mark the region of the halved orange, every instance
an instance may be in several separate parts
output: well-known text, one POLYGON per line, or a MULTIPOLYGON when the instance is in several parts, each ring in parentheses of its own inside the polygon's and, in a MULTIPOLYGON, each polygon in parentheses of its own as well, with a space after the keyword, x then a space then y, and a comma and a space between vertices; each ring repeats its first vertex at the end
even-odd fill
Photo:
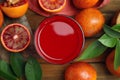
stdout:
POLYGON ((1 40, 2 44, 6 50, 13 52, 18 52, 22 51, 27 48, 30 43, 31 38, 29 30, 23 25, 18 23, 12 23, 14 24, 10 24, 5 27, 2 31, 1 36, 1 40))
POLYGON ((9 5, 11 6, 3 4, 1 7, 2 11, 9 17, 13 18, 17 18, 21 17, 26 13, 28 9, 28 5, 29 5, 27 0, 22 0, 22 1, 13 5, 9 5), (23 5, 23 3, 24 3, 24 4, 23 5))
POLYGON ((66 2, 66 0, 38 0, 40 7, 44 10, 48 12, 58 12, 62 10, 65 6, 66 2))

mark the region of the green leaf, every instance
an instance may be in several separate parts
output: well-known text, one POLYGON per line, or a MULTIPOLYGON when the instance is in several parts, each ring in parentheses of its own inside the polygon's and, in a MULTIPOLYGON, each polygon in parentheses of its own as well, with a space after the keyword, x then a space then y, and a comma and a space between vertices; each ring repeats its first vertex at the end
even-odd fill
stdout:
POLYGON ((20 53, 11 53, 10 58, 10 64, 12 68, 12 69, 17 76, 18 78, 19 76, 19 78, 23 76, 25 72, 24 69, 25 71, 25 61, 23 57, 20 53))
POLYGON ((120 24, 115 24, 117 25, 112 26, 112 29, 116 31, 120 32, 120 24))
POLYGON ((25 71, 25 75, 27 79, 28 80, 41 80, 42 76, 42 72, 39 62, 34 58, 29 58, 27 64, 26 62, 25 71))
POLYGON ((117 70, 118 68, 119 66, 120 68, 120 40, 117 40, 117 43, 115 51, 115 52, 114 65, 114 69, 117 70))
POLYGON ((105 34, 103 36, 98 39, 98 41, 100 41, 103 45, 107 47, 111 47, 111 48, 115 46, 117 42, 117 39, 115 38, 113 38, 105 34))
POLYGON ((0 60, 0 77, 6 80, 18 80, 16 76, 14 76, 14 75, 9 64, 2 60, 0 60))
POLYGON ((106 24, 103 28, 106 34, 110 36, 111 37, 116 38, 120 38, 120 33, 118 31, 114 30, 110 27, 107 25, 106 24))
POLYGON ((100 41, 96 41, 92 43, 84 50, 84 51, 80 57, 80 58, 77 59, 80 60, 81 60, 93 58, 97 57, 103 53, 107 48, 108 47, 106 47, 99 42, 100 41))

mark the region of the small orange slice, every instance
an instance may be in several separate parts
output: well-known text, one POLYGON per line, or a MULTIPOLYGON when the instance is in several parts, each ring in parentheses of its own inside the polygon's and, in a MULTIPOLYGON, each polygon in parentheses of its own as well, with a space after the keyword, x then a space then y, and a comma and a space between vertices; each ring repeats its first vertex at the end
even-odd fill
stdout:
POLYGON ((55 13, 53 12, 58 12, 62 10, 65 6, 66 2, 66 0, 38 0, 40 7, 44 10, 48 12, 52 12, 55 13))
POLYGON ((22 51, 27 48, 30 42, 31 38, 29 30, 23 25, 18 23, 14 23, 12 24, 11 24, 5 27, 2 31, 1 36, 1 40, 2 44, 6 50, 13 52, 18 52, 22 51))

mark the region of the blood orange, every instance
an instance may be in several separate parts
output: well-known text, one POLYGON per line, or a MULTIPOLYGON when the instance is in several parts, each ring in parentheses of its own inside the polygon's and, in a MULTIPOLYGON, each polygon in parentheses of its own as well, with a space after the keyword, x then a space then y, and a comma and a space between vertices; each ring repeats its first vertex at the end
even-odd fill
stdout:
POLYGON ((85 37, 91 37, 95 35, 100 32, 105 22, 105 19, 103 15, 100 11, 100 10, 93 8, 89 8, 85 9, 81 11, 75 16, 75 21, 76 19, 81 26, 85 35, 85 37))
POLYGON ((23 25, 18 23, 15 23, 11 24, 5 27, 2 32, 1 35, 1 41, 3 45, 5 48, 6 49, 9 51, 14 52, 18 52, 23 51, 26 47, 27 49, 28 44, 29 45, 31 37, 30 34, 29 30, 23 25))
POLYGON ((21 17, 27 12, 28 6, 28 0, 5 0, 7 1, 3 3, 1 7, 2 11, 9 17, 13 18, 17 18, 21 17), (11 2, 10 3, 10 1, 11 1, 11 2))
POLYGON ((74 7, 80 8, 80 9, 94 7, 92 6, 96 5, 99 0, 72 0, 74 5, 76 6, 74 7))
POLYGON ((65 80, 97 80, 97 73, 94 67, 88 63, 84 62, 77 62, 72 64, 66 69, 65 74, 65 80))
POLYGON ((61 11, 64 7, 66 3, 66 0, 38 0, 40 7, 44 10, 48 12, 57 12, 61 11))
POLYGON ((108 69, 111 73, 112 74, 118 77, 120 77, 120 68, 119 66, 117 70, 114 69, 114 62, 115 50, 114 50, 107 56, 106 61, 106 65, 108 69))

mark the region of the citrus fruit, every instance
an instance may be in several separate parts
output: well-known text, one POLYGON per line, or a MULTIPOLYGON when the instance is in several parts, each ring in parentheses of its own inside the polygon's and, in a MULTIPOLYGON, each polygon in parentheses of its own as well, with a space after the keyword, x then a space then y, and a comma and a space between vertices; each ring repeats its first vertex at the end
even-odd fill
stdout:
MULTIPOLYGON (((4 2, 1 7, 2 11, 9 17, 13 18, 17 18, 21 17, 27 12, 28 6, 28 1, 26 0, 18 0, 18 2, 13 4, 12 1, 10 5, 9 2, 4 2)), ((12 0, 8 0, 10 1, 12 0)), ((13 0, 13 1, 14 1, 15 0, 13 0)))
POLYGON ((100 0, 72 0, 74 5, 76 5, 74 6, 80 9, 84 8, 88 8, 92 7, 97 4, 97 2, 100 0))
POLYGON ((120 77, 120 66, 116 71, 114 68, 114 62, 115 50, 113 50, 108 56, 106 60, 106 65, 109 71, 114 75, 120 77))
POLYGON ((22 51, 27 48, 30 42, 31 38, 29 30, 23 25, 18 23, 12 23, 14 24, 10 24, 5 27, 2 31, 1 36, 1 40, 2 44, 6 50, 7 49, 9 51, 14 52, 18 52, 22 51))
POLYGON ((97 73, 93 66, 92 66, 89 64, 85 62, 77 62, 72 64, 66 69, 65 74, 65 80, 96 80, 97 76, 97 73))
POLYGON ((2 26, 4 19, 3 15, 0 9, 0 28, 2 26))
POLYGON ((62 10, 65 6, 66 2, 66 0, 38 0, 40 7, 44 10, 48 12, 58 12, 62 10))
POLYGON ((85 9, 81 11, 75 16, 75 20, 78 21, 78 22, 81 26, 83 30, 85 37, 91 37, 95 35, 100 32, 103 27, 104 22, 105 24, 105 19, 103 15, 98 9, 92 8, 89 8, 85 9))

